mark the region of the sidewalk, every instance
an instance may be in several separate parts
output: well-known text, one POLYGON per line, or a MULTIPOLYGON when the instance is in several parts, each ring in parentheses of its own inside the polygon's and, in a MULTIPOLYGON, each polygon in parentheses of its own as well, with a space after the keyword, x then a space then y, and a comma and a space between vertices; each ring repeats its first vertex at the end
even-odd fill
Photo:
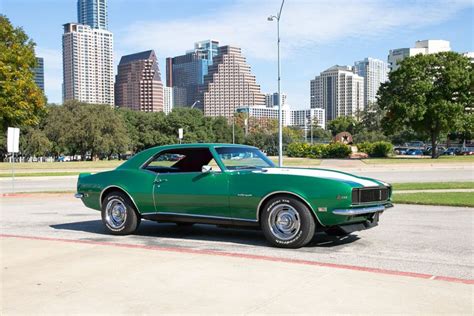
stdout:
POLYGON ((81 314, 85 313, 104 314, 161 314, 165 313, 198 314, 261 314, 270 313, 293 314, 332 314, 336 313, 381 314, 393 313, 404 314, 471 314, 473 308, 472 297, 473 285, 429 279, 406 275, 395 275, 349 270, 295 263, 262 260, 246 257, 216 255, 205 250, 192 252, 153 247, 127 247, 106 243, 82 243, 57 240, 37 240, 14 238, 0 238, 2 291, 0 300, 1 314, 81 314))
POLYGON ((427 189, 425 190, 394 190, 394 193, 402 194, 417 193, 432 193, 457 192, 474 192, 474 189, 427 189))

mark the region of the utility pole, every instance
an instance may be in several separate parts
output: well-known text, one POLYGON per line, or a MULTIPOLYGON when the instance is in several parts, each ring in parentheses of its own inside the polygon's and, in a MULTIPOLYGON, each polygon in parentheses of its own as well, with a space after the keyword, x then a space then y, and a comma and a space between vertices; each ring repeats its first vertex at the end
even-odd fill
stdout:
POLYGON ((273 16, 268 17, 268 21, 273 21, 275 18, 277 22, 277 48, 278 70, 278 95, 279 117, 279 129, 278 134, 279 142, 278 147, 279 145, 279 167, 282 167, 283 163, 283 156, 282 123, 283 119, 282 114, 281 81, 281 75, 280 46, 280 20, 283 7, 285 0, 282 0, 281 6, 279 11, 276 16, 272 15, 273 16))

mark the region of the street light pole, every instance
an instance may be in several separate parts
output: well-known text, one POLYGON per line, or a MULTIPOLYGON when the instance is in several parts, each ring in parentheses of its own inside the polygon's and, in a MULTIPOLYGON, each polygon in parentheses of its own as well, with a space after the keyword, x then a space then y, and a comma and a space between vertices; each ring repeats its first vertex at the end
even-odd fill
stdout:
POLYGON ((279 141, 279 157, 278 161, 279 163, 279 167, 282 167, 283 163, 283 150, 282 127, 283 117, 282 113, 281 82, 281 76, 280 72, 281 68, 280 55, 280 26, 279 24, 284 3, 285 0, 282 0, 281 6, 279 12, 276 16, 270 16, 267 21, 273 21, 275 18, 277 22, 277 48, 278 70, 278 95, 279 117, 279 129, 278 133, 279 141))

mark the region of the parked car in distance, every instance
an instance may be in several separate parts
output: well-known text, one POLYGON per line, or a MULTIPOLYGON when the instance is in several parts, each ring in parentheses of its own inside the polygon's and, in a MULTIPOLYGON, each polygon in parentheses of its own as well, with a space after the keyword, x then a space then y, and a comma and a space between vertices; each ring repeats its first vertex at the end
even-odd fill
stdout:
POLYGON ((411 148, 413 149, 409 149, 406 153, 406 155, 417 156, 421 156, 423 155, 423 151, 420 149, 419 149, 411 148))
POLYGON ((184 144, 157 147, 145 150, 132 157, 114 170, 94 174, 81 172, 78 179, 76 196, 88 207, 100 211, 103 224, 110 234, 123 235, 134 233, 143 219, 161 222, 173 222, 180 225, 200 223, 230 226, 249 226, 262 229, 265 236, 271 244, 278 247, 297 248, 309 243, 317 231, 338 235, 342 235, 376 226, 382 213, 391 206, 391 186, 385 182, 327 169, 278 168, 258 149, 250 146, 226 144, 184 144), (175 156, 181 157, 176 162, 175 156))
POLYGON ((461 149, 456 147, 450 147, 444 151, 443 154, 444 155, 456 155, 460 153, 461 153, 461 149))
POLYGON ((466 147, 462 148, 462 149, 459 154, 462 155, 474 155, 474 147, 466 147))
MULTIPOLYGON (((446 148, 442 146, 437 146, 436 148, 437 154, 438 156, 446 151, 446 148)), ((431 152, 432 146, 428 146, 423 150, 423 154, 426 155, 430 155, 433 153, 431 152)))
POLYGON ((395 147, 394 150, 395 154, 400 155, 405 155, 408 150, 408 148, 406 147, 395 147))

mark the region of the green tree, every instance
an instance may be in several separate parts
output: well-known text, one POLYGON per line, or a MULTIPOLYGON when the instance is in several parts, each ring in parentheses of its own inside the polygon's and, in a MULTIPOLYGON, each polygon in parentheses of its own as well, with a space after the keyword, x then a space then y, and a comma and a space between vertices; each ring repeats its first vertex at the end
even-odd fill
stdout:
POLYGON ((3 133, 9 126, 21 127, 26 126, 36 126, 39 122, 40 116, 44 109, 46 100, 41 90, 35 83, 33 69, 36 64, 34 48, 35 44, 25 33, 22 28, 14 28, 6 16, 0 14, 0 121, 3 133))
POLYGON ((83 161, 89 152, 92 158, 99 157, 109 157, 115 153, 123 153, 129 148, 130 140, 128 136, 126 126, 122 116, 119 115, 116 110, 106 105, 98 104, 87 104, 75 101, 68 101, 63 106, 51 107, 48 116, 45 121, 45 125, 44 129, 47 136, 53 143, 53 151, 56 156, 63 154, 75 155, 80 154, 83 161))
POLYGON ((388 82, 383 83, 378 93, 378 101, 381 108, 386 112, 383 122, 384 130, 389 133, 408 127, 414 130, 417 134, 426 136, 431 140, 432 148, 432 158, 436 157, 436 145, 441 133, 447 133, 456 129, 471 115, 474 94, 472 90, 473 82, 473 67, 468 58, 453 52, 443 52, 438 54, 418 55, 404 59, 397 70, 390 73, 388 82))
POLYGON ((330 121, 327 126, 327 129, 331 131, 332 135, 334 136, 341 132, 348 132, 352 134, 356 133, 359 126, 359 124, 354 117, 348 116, 340 116, 330 121))
POLYGON ((44 131, 37 127, 35 128, 29 128, 25 129, 20 137, 20 147, 22 155, 27 156, 40 157, 48 155, 53 147, 53 145, 44 132, 44 131))

